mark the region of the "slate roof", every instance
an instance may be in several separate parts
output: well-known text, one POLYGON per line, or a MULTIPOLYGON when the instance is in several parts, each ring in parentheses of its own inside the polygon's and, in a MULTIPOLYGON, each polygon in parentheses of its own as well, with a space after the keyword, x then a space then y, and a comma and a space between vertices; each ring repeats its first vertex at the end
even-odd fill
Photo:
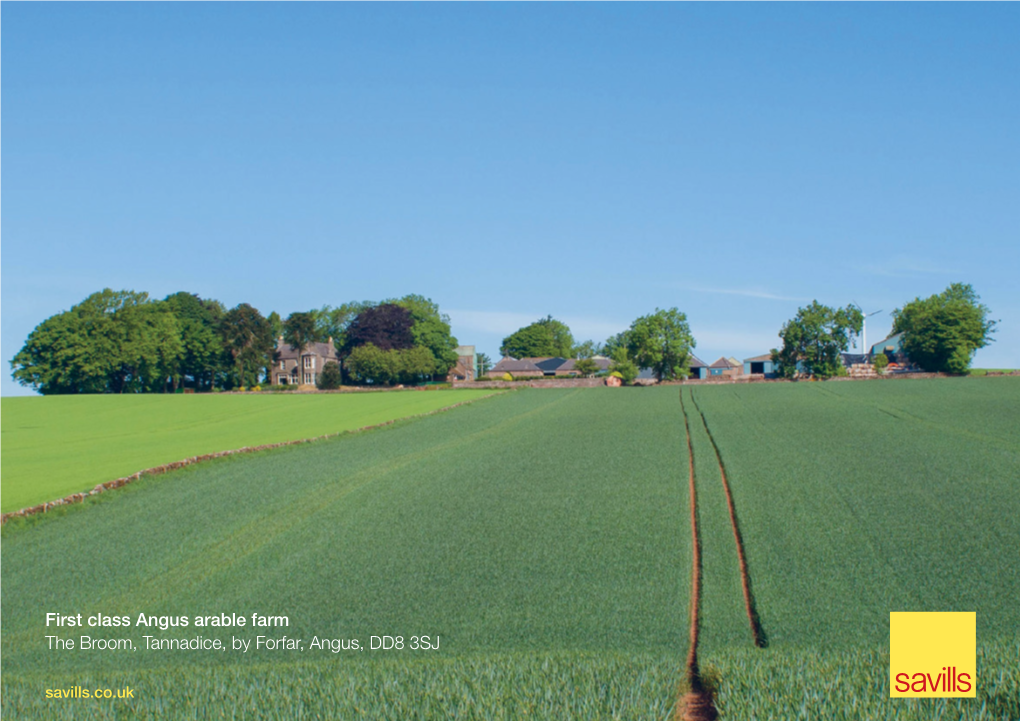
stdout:
MULTIPOLYGON (((493 373, 503 373, 507 372, 515 373, 550 374, 558 372, 563 373, 575 370, 576 359, 565 359, 561 357, 536 357, 517 359, 504 357, 488 372, 493 373)), ((611 363, 610 359, 600 356, 592 357, 600 372, 608 369, 611 363)))
MULTIPOLYGON (((307 355, 314 354, 327 359, 335 359, 337 356, 334 346, 330 343, 313 343, 304 349, 303 355, 307 355)), ((286 341, 278 344, 276 355, 276 360, 293 360, 297 359, 297 352, 286 341)))
POLYGON ((896 349, 899 349, 903 334, 902 332, 891 335, 884 339, 872 345, 870 349, 871 352, 876 353, 883 352, 886 346, 892 346, 896 349))
POLYGON ((744 359, 744 362, 760 362, 771 361, 772 359, 771 353, 744 359))
POLYGON ((541 374, 542 370, 530 359, 516 359, 509 357, 503 357, 489 372, 490 374, 495 373, 526 373, 541 374))
POLYGON ((717 361, 714 362, 708 367, 713 368, 731 368, 742 367, 742 365, 733 363, 732 359, 728 359, 724 357, 720 357, 717 361))
POLYGON ((702 361, 698 358, 692 354, 690 357, 690 362, 689 367, 692 369, 706 367, 708 367, 707 364, 702 361))
POLYGON ((535 358, 521 359, 524 360, 530 361, 544 373, 548 372, 551 373, 561 368, 568 360, 561 357, 554 357, 552 358, 535 358))
MULTIPOLYGON (((590 359, 595 362, 595 363, 599 371, 603 371, 608 370, 612 362, 610 359, 603 357, 597 356, 590 359)), ((574 359, 568 359, 560 366, 556 370, 563 372, 575 371, 575 365, 577 361, 574 359)))

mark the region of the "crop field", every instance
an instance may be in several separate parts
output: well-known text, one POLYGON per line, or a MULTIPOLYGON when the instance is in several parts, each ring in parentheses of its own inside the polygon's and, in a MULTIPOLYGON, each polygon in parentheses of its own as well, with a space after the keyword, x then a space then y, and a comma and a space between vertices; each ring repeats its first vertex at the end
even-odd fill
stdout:
POLYGON ((2 709, 5 718, 560 718, 670 719, 686 682, 693 554, 688 481, 693 467, 701 564, 698 606, 700 676, 724 719, 1020 719, 1020 451, 1020 380, 993 378, 609 389, 523 390, 365 433, 210 462, 142 480, 61 514, 14 520, 3 528, 2 709), (888 699, 888 614, 892 610, 965 610, 978 612, 978 699, 888 699), (253 637, 256 629, 46 629, 44 612, 172 616, 234 613, 288 616, 290 625, 263 633, 306 640, 301 651, 54 651, 44 637, 142 638, 253 637), (439 650, 332 651, 307 649, 309 638, 438 635, 439 650), (136 689, 132 701, 47 701, 43 690, 76 686, 136 689), (745 600, 738 548, 742 550, 764 648, 757 647, 745 600))
POLYGON ((713 538, 709 519, 726 521, 725 512, 710 505, 711 486, 719 482, 709 442, 700 445, 694 423, 695 459, 708 457, 704 474, 698 461, 706 594, 703 600, 702 665, 720 679, 718 704, 725 717, 767 719, 815 718, 1020 719, 1020 607, 1015 601, 1020 591, 1020 381, 995 378, 852 383, 848 382, 731 386, 683 390, 696 420, 700 411, 720 451, 736 505, 756 603, 768 646, 758 651, 751 643, 747 620, 732 607, 740 598, 733 541, 719 528, 713 538), (978 612, 978 699, 891 700, 888 693, 888 613, 893 610, 978 612), (726 585, 729 606, 712 597, 713 577, 726 585), (711 549, 731 557, 716 562, 724 568, 713 572, 711 549))
POLYGON ((3 475, 0 512, 7 512, 53 500, 138 471, 196 455, 336 433, 427 412, 486 395, 492 391, 457 391, 326 394, 293 394, 106 395, 3 398, 0 402, 2 414, 3 475))

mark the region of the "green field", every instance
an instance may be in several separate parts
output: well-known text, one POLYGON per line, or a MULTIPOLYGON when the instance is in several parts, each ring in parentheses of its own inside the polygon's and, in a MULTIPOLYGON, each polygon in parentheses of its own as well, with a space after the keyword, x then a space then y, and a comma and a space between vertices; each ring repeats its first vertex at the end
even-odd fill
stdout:
POLYGON ((484 390, 453 391, 286 395, 282 394, 108 395, 3 398, 0 402, 2 417, 3 476, 0 511, 7 512, 53 500, 138 471, 193 456, 244 447, 306 438, 349 430, 427 412, 492 393, 484 390))
MULTIPOLYGON (((138 482, 62 513, 11 522, 2 531, 2 710, 5 718, 499 718, 669 718, 675 701, 686 651, 691 552, 687 512, 687 450, 678 387, 642 389, 525 390, 365 434, 215 461, 138 482), (44 636, 132 638, 255 636, 254 629, 45 629, 45 612, 116 615, 285 614, 288 637, 367 638, 371 635, 439 635, 439 651, 73 652, 47 650, 44 636), (137 688, 132 702, 46 701, 43 690, 77 685, 137 688)), ((695 456, 704 572, 701 659, 724 719, 1017 719, 1020 715, 1020 575, 1020 381, 1004 378, 856 383, 769 384, 684 388, 695 456), (887 699, 888 612, 892 610, 965 610, 978 612, 978 699, 907 701, 887 699), (738 510, 758 607, 770 645, 754 649, 742 604, 736 554, 711 438, 720 450, 738 510)))
MULTIPOLYGON (((708 630, 703 657, 720 671, 722 708, 739 709, 736 718, 815 718, 1020 719, 1020 580, 1020 381, 994 379, 729 386, 694 391, 722 454, 738 508, 756 599, 770 646, 762 651, 714 643, 708 630), (976 611, 978 615, 978 700, 888 700, 888 612, 899 611, 976 611)), ((731 634, 747 621, 730 620, 731 634)), ((712 575, 706 551, 707 586, 712 575)))

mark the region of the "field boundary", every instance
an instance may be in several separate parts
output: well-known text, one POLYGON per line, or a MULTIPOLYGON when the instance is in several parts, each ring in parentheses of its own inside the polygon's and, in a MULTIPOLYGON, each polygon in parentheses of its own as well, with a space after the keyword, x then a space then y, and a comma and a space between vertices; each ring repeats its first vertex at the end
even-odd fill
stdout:
POLYGON ((98 484, 90 490, 72 494, 52 501, 10 512, 0 514, 0 527, 15 518, 23 518, 47 512, 52 509, 84 502, 89 498, 110 490, 122 487, 146 476, 160 475, 192 465, 230 456, 253 453, 285 447, 316 442, 353 434, 357 434, 393 425, 399 422, 408 421, 438 414, 463 406, 501 395, 505 392, 496 392, 470 400, 460 402, 427 412, 402 417, 363 427, 320 435, 315 437, 251 446, 199 455, 141 470, 133 474, 98 484))
POLYGON ((765 648, 767 644, 767 638, 758 613, 755 599, 753 593, 750 574, 743 541, 736 512, 735 506, 721 453, 714 437, 707 424, 707 420, 692 391, 691 399, 700 416, 707 435, 714 450, 718 464, 737 552, 742 589, 746 612, 750 626, 754 645, 759 648, 765 648))
POLYGON ((456 390, 465 389, 494 388, 519 388, 523 387, 538 388, 585 388, 606 387, 606 378, 564 378, 560 377, 540 380, 520 381, 507 381, 498 379, 482 381, 451 381, 451 387, 456 390))

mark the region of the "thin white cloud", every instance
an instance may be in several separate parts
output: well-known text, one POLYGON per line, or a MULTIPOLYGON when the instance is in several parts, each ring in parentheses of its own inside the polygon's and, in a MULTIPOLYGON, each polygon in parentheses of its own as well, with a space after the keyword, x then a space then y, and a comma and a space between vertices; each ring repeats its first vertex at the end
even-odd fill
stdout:
POLYGON ((807 302, 812 300, 808 298, 791 296, 781 294, 758 288, 746 288, 742 289, 711 287, 691 285, 683 285, 683 289, 695 292, 712 294, 733 295, 763 299, 784 301, 807 302))
POLYGON ((854 266, 855 270, 885 277, 909 277, 914 276, 948 274, 955 271, 938 265, 922 258, 918 258, 900 255, 891 257, 877 262, 854 266))

